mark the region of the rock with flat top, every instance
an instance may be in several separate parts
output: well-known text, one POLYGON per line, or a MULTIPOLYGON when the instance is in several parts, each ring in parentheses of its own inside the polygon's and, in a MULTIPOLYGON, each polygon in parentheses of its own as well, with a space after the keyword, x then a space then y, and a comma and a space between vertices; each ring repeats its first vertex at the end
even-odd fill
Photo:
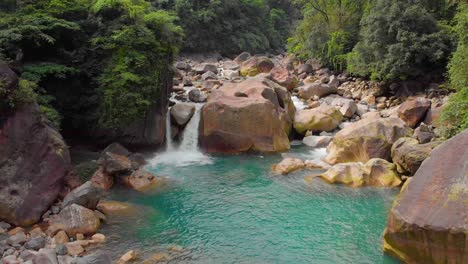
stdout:
POLYGON ((424 161, 413 177, 409 179, 394 202, 387 221, 387 227, 384 233, 384 251, 398 258, 404 263, 467 263, 468 257, 468 249, 467 245, 468 237, 468 176, 467 172, 468 164, 468 129, 433 150, 429 157, 424 161))

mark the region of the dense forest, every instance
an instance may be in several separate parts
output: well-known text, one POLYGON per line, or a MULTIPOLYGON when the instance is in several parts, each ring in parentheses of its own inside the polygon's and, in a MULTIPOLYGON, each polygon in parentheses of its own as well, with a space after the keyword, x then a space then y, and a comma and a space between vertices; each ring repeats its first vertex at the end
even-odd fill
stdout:
POLYGON ((447 88, 458 91, 451 99, 442 118, 453 124, 453 131, 461 131, 468 126, 467 106, 467 37, 468 9, 465 1, 430 0, 410 1, 400 0, 388 1, 348 0, 344 1, 328 0, 162 0, 156 1, 134 0, 5 0, 0 5, 0 59, 8 62, 21 75, 20 88, 15 94, 0 94, 9 98, 1 104, 2 112, 24 101, 36 99, 45 115, 58 127, 64 129, 81 127, 85 124, 94 124, 106 128, 117 128, 125 125, 143 114, 161 89, 169 84, 172 74, 170 66, 178 52, 218 52, 229 57, 244 51, 255 53, 279 53, 287 50, 293 56, 304 61, 314 58, 336 71, 345 71, 353 75, 381 81, 416 79, 431 76, 447 76, 447 88))

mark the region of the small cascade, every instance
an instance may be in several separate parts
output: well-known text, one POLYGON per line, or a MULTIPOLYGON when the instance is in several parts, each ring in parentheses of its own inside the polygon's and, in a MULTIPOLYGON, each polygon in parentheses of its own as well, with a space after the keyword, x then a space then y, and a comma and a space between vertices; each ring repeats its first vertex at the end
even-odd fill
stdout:
POLYGON ((200 151, 198 147, 199 127, 201 116, 201 109, 204 104, 194 104, 196 109, 194 114, 184 129, 183 134, 182 141, 178 147, 173 143, 170 125, 170 114, 168 110, 166 133, 167 148, 165 152, 159 153, 149 162, 151 167, 166 166, 170 166, 181 167, 199 165, 212 164, 212 159, 200 151))
POLYGON ((171 121, 170 107, 167 112, 166 119, 166 151, 172 151, 174 148, 173 140, 172 136, 171 121))
POLYGON ((188 151, 198 151, 199 126, 201 113, 200 112, 203 105, 201 104, 195 104, 196 109, 193 116, 185 127, 182 141, 180 145, 179 150, 188 151))
POLYGON ((307 107, 306 103, 297 96, 296 95, 292 95, 294 96, 291 96, 291 98, 296 109, 297 110, 301 110, 305 109, 306 105, 307 107))

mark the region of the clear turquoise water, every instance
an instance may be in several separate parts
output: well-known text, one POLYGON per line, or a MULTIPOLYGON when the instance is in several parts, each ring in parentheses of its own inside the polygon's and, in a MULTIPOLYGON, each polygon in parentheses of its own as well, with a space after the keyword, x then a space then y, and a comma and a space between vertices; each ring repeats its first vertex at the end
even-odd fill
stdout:
MULTIPOLYGON (((169 177, 175 181, 170 188, 157 194, 149 195, 136 195, 132 193, 119 193, 114 198, 146 206, 147 215, 145 219, 123 221, 119 229, 121 236, 112 238, 108 246, 123 249, 137 249, 148 254, 156 252, 161 248, 176 244, 190 250, 189 258, 182 261, 189 263, 388 263, 398 263, 381 252, 381 236, 386 224, 387 213, 398 189, 367 188, 357 189, 327 184, 318 179, 309 184, 304 181, 304 176, 314 172, 304 171, 287 176, 277 176, 270 173, 270 166, 282 159, 280 155, 265 156, 253 155, 224 156, 212 157, 201 156, 195 163, 199 165, 182 166, 185 154, 181 152, 169 157, 173 162, 156 161, 147 168, 158 175, 169 177)), ((292 151, 293 155, 318 156, 301 147, 297 147, 292 151)))

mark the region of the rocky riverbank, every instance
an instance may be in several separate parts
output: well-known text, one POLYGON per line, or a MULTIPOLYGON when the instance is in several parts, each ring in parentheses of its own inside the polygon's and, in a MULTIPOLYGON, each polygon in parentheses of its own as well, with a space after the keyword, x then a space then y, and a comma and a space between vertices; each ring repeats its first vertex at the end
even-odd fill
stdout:
MULTIPOLYGON (((401 242, 397 221, 403 221, 399 214, 402 200, 406 199, 408 187, 418 183, 439 186, 441 177, 431 177, 424 167, 425 159, 448 144, 444 143, 436 119, 447 98, 446 92, 433 82, 403 82, 384 84, 357 79, 325 68, 315 61, 300 62, 284 56, 255 56, 243 53, 233 60, 215 56, 181 56, 174 66, 176 72, 167 123, 158 121, 158 142, 180 140, 187 126, 198 111, 200 119, 198 141, 202 150, 212 153, 281 152, 288 151, 292 140, 300 140, 311 148, 327 148, 327 156, 322 160, 304 160, 288 157, 271 168, 275 174, 286 175, 294 171, 321 168, 325 172, 304 177, 307 183, 313 184, 312 178, 319 177, 329 183, 345 184, 354 187, 398 187, 415 175, 415 181, 406 185, 390 216, 386 236, 386 250, 404 260, 456 260, 466 258, 467 250, 460 247, 457 241, 464 241, 463 232, 439 245, 430 246, 437 249, 437 255, 413 255, 405 252, 400 245, 407 245, 410 249, 423 242, 423 235, 401 242), (448 243, 455 254, 440 249, 448 243), (168 135, 161 140, 163 127, 168 135)), ((116 215, 131 214, 137 210, 132 205, 107 200, 108 192, 114 187, 125 188, 144 193, 161 191, 171 185, 170 180, 152 174, 144 169, 146 161, 143 155, 131 152, 117 142, 104 149, 84 177, 78 177, 78 166, 71 166, 69 150, 59 133, 42 118, 36 105, 32 104, 17 110, 1 122, 0 141, 5 148, 0 149, 0 198, 0 219, 7 222, 0 222, 0 253, 5 263, 112 263, 110 256, 98 249, 108 238, 99 232, 100 225, 116 215)), ((447 163, 457 171, 460 180, 443 182, 439 189, 454 191, 444 195, 457 202, 457 210, 447 211, 446 218, 467 210, 462 202, 464 195, 457 195, 467 188, 465 165, 457 159, 466 156, 466 147, 457 150, 459 155, 448 157, 447 163)), ((156 253, 148 259, 139 259, 145 263, 156 263, 184 257, 188 252, 177 245, 156 253)), ((2 68, 2 78, 14 90, 18 81, 14 73, 2 68)), ((138 249, 130 249, 116 262, 125 263, 138 259, 138 249)), ((440 227, 450 233, 455 225, 443 222, 440 227)), ((424 209, 431 206, 431 202, 424 200, 419 206, 424 209)), ((467 230, 468 226, 457 223, 456 230, 467 230)), ((464 133, 461 137, 461 146, 466 145, 464 133)), ((430 227, 423 232, 430 233, 435 230, 430 227)), ((404 202, 404 210, 412 202, 404 202)))

